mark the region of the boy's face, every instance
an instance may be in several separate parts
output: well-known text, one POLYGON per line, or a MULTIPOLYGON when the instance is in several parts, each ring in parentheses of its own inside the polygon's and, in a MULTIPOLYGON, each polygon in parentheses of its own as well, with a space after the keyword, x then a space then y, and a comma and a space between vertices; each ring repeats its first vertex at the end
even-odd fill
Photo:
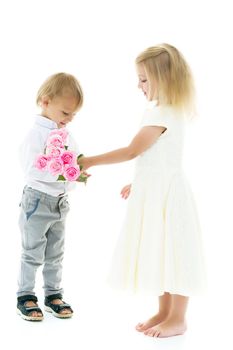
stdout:
POLYGON ((76 98, 72 96, 65 95, 63 96, 55 97, 52 99, 46 96, 43 97, 41 102, 42 112, 41 114, 45 117, 57 123, 58 128, 62 128, 67 126, 66 125, 70 122, 71 122, 77 111, 77 100, 76 98))

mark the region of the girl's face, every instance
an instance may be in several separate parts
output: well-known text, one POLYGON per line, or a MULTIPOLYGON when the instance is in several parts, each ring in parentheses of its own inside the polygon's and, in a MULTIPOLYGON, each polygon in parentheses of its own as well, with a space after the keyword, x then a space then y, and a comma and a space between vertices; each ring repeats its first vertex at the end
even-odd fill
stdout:
POLYGON ((138 64, 140 65, 137 65, 137 72, 139 80, 138 83, 138 88, 142 90, 143 93, 149 101, 149 82, 148 82, 145 70, 142 64, 138 64))
POLYGON ((77 110, 77 99, 72 96, 61 96, 55 97, 52 99, 46 96, 44 96, 41 102, 42 112, 41 114, 45 117, 53 121, 57 124, 58 128, 62 128, 66 126, 68 124, 67 123, 71 122, 77 110))
POLYGON ((153 83, 149 80, 144 67, 143 64, 138 64, 137 67, 137 72, 139 80, 138 84, 138 88, 140 88, 146 97, 148 101, 156 100, 157 98, 158 93, 157 92, 157 85, 155 81, 153 81, 153 83))

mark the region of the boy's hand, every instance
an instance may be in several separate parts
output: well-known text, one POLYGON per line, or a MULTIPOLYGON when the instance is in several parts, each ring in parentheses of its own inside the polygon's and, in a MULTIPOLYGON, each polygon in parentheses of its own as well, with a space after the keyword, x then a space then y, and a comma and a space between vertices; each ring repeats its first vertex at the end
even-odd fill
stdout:
POLYGON ((123 199, 127 199, 129 197, 131 189, 131 184, 124 186, 121 191, 121 195, 123 199))

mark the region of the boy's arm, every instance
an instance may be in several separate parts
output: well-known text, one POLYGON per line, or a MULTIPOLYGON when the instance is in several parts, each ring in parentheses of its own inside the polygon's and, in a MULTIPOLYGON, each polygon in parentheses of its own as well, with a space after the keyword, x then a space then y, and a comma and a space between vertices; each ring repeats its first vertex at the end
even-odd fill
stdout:
POLYGON ((40 171, 35 167, 35 163, 36 157, 44 152, 45 144, 46 140, 43 138, 38 130, 32 129, 27 135, 20 148, 20 160, 23 171, 25 175, 26 179, 31 179, 40 181, 45 182, 55 182, 58 177, 52 175, 47 171, 40 171))

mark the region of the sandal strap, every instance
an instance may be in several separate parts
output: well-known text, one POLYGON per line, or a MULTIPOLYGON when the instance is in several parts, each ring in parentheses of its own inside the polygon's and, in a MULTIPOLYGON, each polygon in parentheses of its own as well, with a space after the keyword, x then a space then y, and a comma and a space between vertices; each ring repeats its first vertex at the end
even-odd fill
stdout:
POLYGON ((32 301, 37 302, 38 300, 38 298, 34 295, 24 295, 22 296, 21 296, 17 298, 18 302, 18 303, 22 303, 23 304, 27 301, 32 301))
POLYGON ((27 312, 31 312, 36 311, 37 312, 41 312, 41 309, 38 307, 30 307, 24 306, 24 307, 27 312))
POLYGON ((55 294, 49 295, 45 297, 45 303, 48 302, 49 302, 49 303, 55 299, 59 299, 62 300, 62 294, 60 293, 55 294))
POLYGON ((70 311, 72 311, 71 306, 68 304, 51 304, 49 305, 51 309, 57 313, 59 313, 63 310, 66 309, 70 309, 70 311))

